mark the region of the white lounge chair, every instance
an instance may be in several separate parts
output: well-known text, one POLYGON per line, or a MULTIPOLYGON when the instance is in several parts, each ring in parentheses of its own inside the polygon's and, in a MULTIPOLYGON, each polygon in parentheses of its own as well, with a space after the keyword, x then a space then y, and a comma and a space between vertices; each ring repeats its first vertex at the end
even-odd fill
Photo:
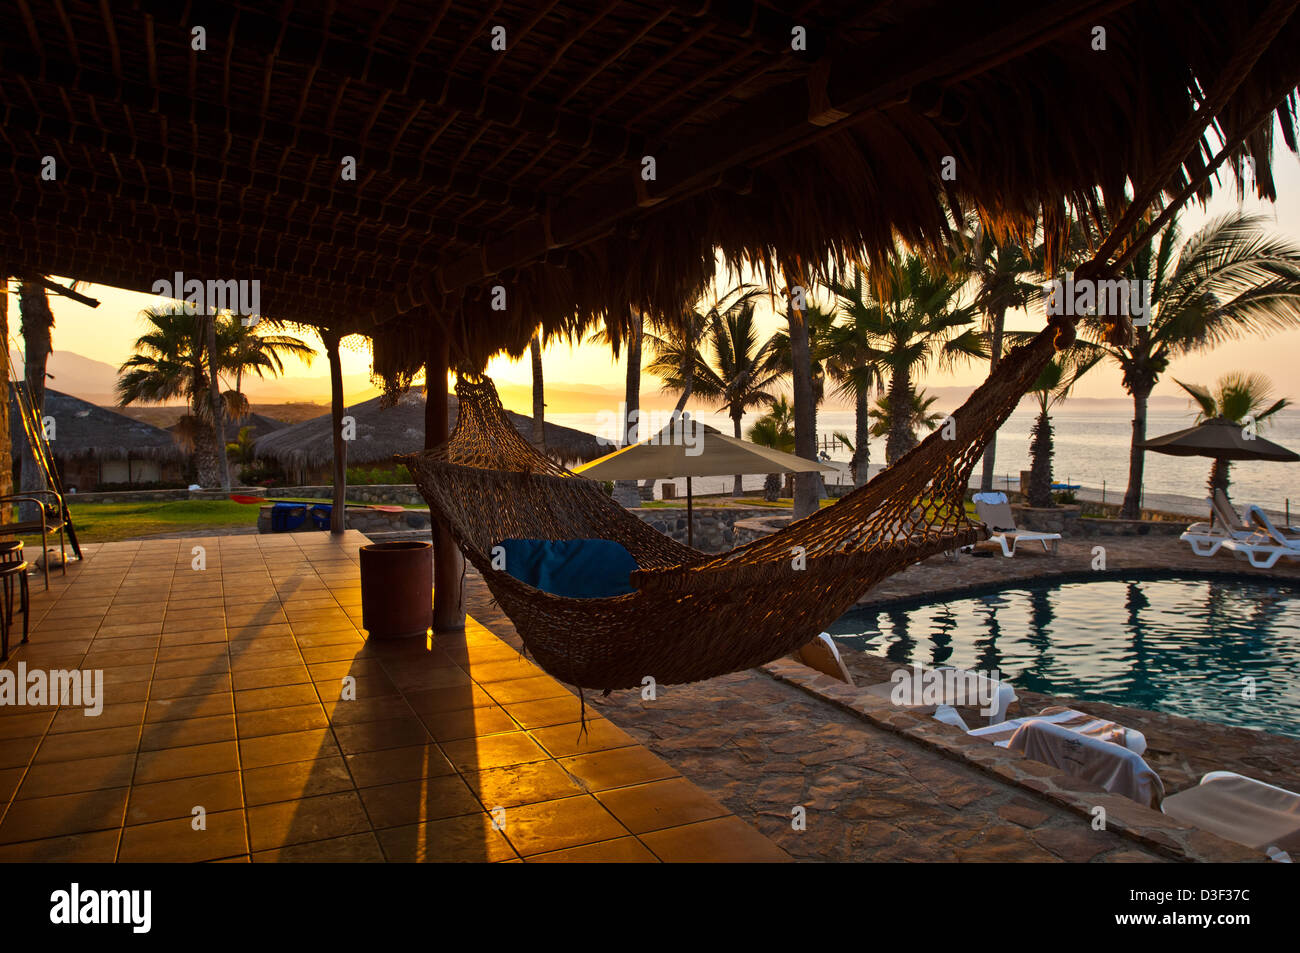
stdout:
POLYGON ((1139 754, 1122 745, 1091 735, 1078 733, 1060 724, 1040 718, 1026 721, 1009 740, 1008 749, 1021 752, 1028 758, 1060 769, 1069 774, 1097 784, 1109 792, 1122 795, 1150 807, 1159 807, 1164 797, 1163 785, 1158 776, 1139 754))
POLYGON ((822 632, 813 640, 792 653, 794 658, 808 667, 841 680, 852 686, 856 685, 841 656, 833 638, 827 632, 822 632))
POLYGON ((1215 556, 1226 541, 1233 539, 1247 539, 1256 532, 1243 521, 1222 490, 1216 490, 1212 496, 1206 499, 1211 509, 1211 521, 1190 524, 1179 539, 1188 543, 1196 555, 1207 557, 1215 556))
POLYGON ((1236 538, 1227 540, 1221 545, 1239 558, 1246 558, 1252 567, 1270 569, 1282 558, 1300 560, 1300 537, 1291 526, 1283 530, 1275 526, 1265 512, 1257 506, 1252 505, 1247 508, 1247 516, 1256 529, 1248 538, 1236 538))
POLYGON ((969 706, 975 703, 968 695, 972 686, 979 696, 993 699, 988 716, 990 726, 1004 722, 1009 706, 1018 700, 1013 688, 1008 682, 992 679, 982 673, 961 671, 951 666, 942 666, 930 671, 937 673, 948 671, 961 672, 961 678, 943 678, 942 683, 937 679, 927 678, 920 666, 913 666, 908 678, 900 684, 892 681, 875 684, 864 689, 869 694, 887 699, 896 706, 926 714, 944 714, 943 721, 950 717, 940 709, 950 709, 954 706, 969 706), (939 697, 932 701, 922 701, 927 696, 916 697, 912 691, 925 685, 932 685, 939 697), (895 690, 900 690, 901 698, 895 701, 895 690))
POLYGON ((1228 771, 1215 771, 1205 775, 1197 786, 1170 796, 1163 803, 1162 810, 1169 816, 1232 841, 1264 852, 1276 861, 1291 862, 1290 853, 1300 851, 1300 794, 1228 771))
POLYGON ((1059 706, 1051 706, 1036 715, 1025 716, 968 732, 972 736, 986 738, 1001 747, 1007 747, 1011 738, 1019 728, 1031 721, 1039 720, 1059 725, 1078 734, 1087 735, 1122 745, 1140 756, 1145 752, 1147 745, 1145 737, 1140 731, 1075 710, 1059 706))
POLYGON ((1051 543, 1050 552, 1055 554, 1061 537, 1060 533, 1044 533, 1017 529, 1010 505, 1005 494, 1000 492, 975 493, 972 498, 979 518, 992 532, 991 541, 998 543, 1006 557, 1013 557, 1019 542, 1041 542, 1045 551, 1050 551, 1047 543, 1051 543))

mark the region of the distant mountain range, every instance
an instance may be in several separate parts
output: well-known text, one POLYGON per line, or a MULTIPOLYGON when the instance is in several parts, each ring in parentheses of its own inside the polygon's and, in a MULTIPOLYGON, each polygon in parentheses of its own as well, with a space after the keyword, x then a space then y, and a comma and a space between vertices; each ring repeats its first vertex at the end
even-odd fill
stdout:
MULTIPOLYGON (((49 387, 98 405, 112 407, 117 403, 115 388, 118 375, 116 366, 69 351, 53 351, 48 364, 49 387)), ((260 405, 312 404, 328 405, 330 390, 327 374, 276 379, 244 378, 243 387, 251 402, 260 405)), ((607 409, 615 411, 623 398, 623 390, 578 382, 554 381, 546 386, 546 406, 549 413, 587 413, 607 409)), ((1059 410, 1107 413, 1129 413, 1133 405, 1130 398, 1122 396, 1113 398, 1070 398, 1059 410)), ((504 405, 517 412, 531 415, 532 393, 530 385, 501 381, 498 386, 504 405)), ((938 398, 935 406, 945 413, 959 406, 971 392, 971 387, 947 386, 927 386, 927 393, 938 398)), ((379 394, 367 374, 344 375, 344 391, 350 403, 359 403, 379 394)), ((640 405, 647 410, 671 409, 675 404, 674 396, 662 393, 656 383, 643 380, 640 405)), ((1178 411, 1187 409, 1186 398, 1162 395, 1151 399, 1150 410, 1178 411)), ((827 401, 827 409, 851 409, 851 405, 840 401, 827 401)), ((22 362, 16 353, 10 353, 14 368, 21 368, 22 362)))

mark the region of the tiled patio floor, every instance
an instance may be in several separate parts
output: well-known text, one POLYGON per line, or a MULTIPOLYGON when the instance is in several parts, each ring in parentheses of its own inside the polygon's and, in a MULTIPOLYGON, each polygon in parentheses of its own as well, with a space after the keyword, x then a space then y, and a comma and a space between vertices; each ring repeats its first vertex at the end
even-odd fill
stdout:
POLYGON ((93 718, 74 707, 0 705, 0 860, 144 861, 259 860, 783 860, 783 851, 589 707, 587 734, 579 737, 579 699, 472 620, 463 638, 368 642, 360 629, 359 534, 351 531, 339 542, 322 533, 156 540, 91 546, 47 592, 34 579, 31 644, 12 650, 6 669, 103 670, 103 711, 93 718), (195 569, 194 546, 204 546, 206 566, 195 569))

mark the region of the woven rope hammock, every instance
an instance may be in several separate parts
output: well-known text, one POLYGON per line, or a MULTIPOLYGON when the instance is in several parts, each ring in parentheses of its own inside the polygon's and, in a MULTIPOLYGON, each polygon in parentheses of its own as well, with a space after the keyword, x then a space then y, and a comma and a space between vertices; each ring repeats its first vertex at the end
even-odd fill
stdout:
POLYGON ((1029 344, 1012 350, 986 382, 953 414, 957 439, 945 441, 942 428, 863 487, 781 531, 719 555, 703 554, 658 532, 610 498, 599 483, 574 474, 538 453, 507 419, 491 380, 460 378, 456 390, 461 409, 454 433, 442 447, 402 457, 431 508, 482 575, 538 665, 557 678, 588 689, 639 688, 647 675, 660 684, 692 682, 764 664, 803 645, 855 603, 875 583, 917 561, 984 538, 988 533, 965 515, 964 498, 972 468, 988 442, 1053 355, 1058 327, 1048 326, 1029 344), (492 566, 492 548, 507 538, 573 539, 600 538, 622 543, 641 568, 632 574, 633 594, 597 599, 564 598, 536 589, 492 566))

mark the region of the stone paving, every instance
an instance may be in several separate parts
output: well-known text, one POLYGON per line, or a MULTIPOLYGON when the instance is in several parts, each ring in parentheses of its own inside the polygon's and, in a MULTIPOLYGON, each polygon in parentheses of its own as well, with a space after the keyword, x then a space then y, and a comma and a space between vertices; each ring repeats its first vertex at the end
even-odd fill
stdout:
MULTIPOLYGON (((656 700, 642 700, 638 692, 587 695, 588 703, 797 859, 809 861, 1158 861, 1166 859, 1157 850, 1110 831, 1093 831, 1088 820, 1031 792, 956 762, 754 669, 690 685, 660 687, 656 700), (806 829, 796 830, 794 809, 803 807, 806 829)), ((469 610, 513 646, 521 644, 512 626, 495 605, 481 578, 471 572, 466 579, 469 610)))
POLYGON ((12 682, 19 670, 102 670, 102 711, 90 717, 76 704, 0 705, 0 861, 411 861, 788 860, 779 848, 590 708, 585 733, 579 732, 580 700, 472 619, 463 635, 426 640, 366 640, 360 630, 359 534, 352 531, 339 541, 325 533, 213 537, 86 546, 86 559, 53 578, 49 593, 33 581, 31 643, 12 649, 4 676, 12 682), (205 566, 196 569, 196 546, 204 547, 205 566))
MULTIPOLYGON (((606 715, 801 860, 1114 860, 1155 859, 1173 854, 1184 859, 1258 859, 1227 842, 1171 825, 1160 815, 1115 797, 1104 802, 1128 837, 1104 842, 1077 813, 1099 802, 1098 792, 1060 780, 1044 782, 1033 762, 995 766, 1002 776, 989 777, 989 765, 968 762, 962 740, 946 737, 947 727, 912 713, 855 711, 826 686, 833 681, 791 662, 694 685, 662 687, 657 701, 642 701, 635 691, 590 699, 606 715), (791 811, 796 804, 807 808, 808 831, 791 830, 791 811), (802 671, 782 685, 770 679, 802 671)), ((1147 711, 1021 692, 1021 712, 1063 702, 1142 730, 1149 740, 1148 759, 1172 793, 1195 783, 1207 770, 1230 769, 1294 789, 1300 779, 1300 740, 1147 711)), ((1095 541, 1065 542, 1056 557, 1028 547, 1014 558, 936 557, 885 580, 861 601, 869 605, 1006 584, 1022 579, 1093 574, 1095 541)), ((1273 571, 1256 570, 1224 553, 1216 559, 1197 557, 1178 540, 1136 537, 1106 540, 1106 574, 1121 577, 1139 571, 1162 570, 1300 580, 1300 566, 1282 564, 1273 571)), ((522 644, 477 574, 467 577, 467 595, 472 611, 512 646, 522 644)), ((861 685, 888 680, 891 663, 873 656, 849 653, 848 663, 861 685)))

